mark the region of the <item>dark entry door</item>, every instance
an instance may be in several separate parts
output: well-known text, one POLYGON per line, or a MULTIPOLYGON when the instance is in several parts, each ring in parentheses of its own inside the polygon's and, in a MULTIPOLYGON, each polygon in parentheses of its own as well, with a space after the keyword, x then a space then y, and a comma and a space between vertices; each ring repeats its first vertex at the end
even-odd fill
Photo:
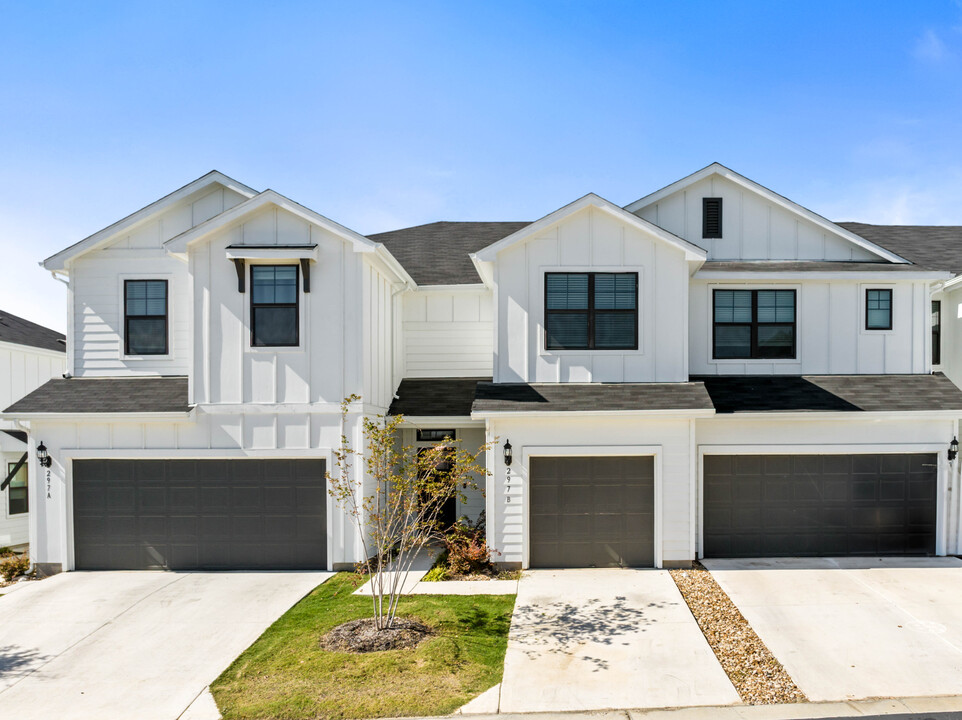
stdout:
POLYGON ((326 569, 326 499, 325 464, 323 460, 239 459, 235 460, 78 460, 73 462, 73 506, 75 565, 78 569, 167 569, 171 570, 326 569))
POLYGON ((884 555, 930 555, 935 554, 937 502, 937 456, 933 454, 861 454, 857 455, 763 455, 705 456, 704 461, 704 548, 706 557, 746 557, 884 555))
POLYGON ((654 457, 537 457, 530 460, 530 563, 531 567, 558 568, 607 567, 613 566, 649 567, 654 565, 654 457))

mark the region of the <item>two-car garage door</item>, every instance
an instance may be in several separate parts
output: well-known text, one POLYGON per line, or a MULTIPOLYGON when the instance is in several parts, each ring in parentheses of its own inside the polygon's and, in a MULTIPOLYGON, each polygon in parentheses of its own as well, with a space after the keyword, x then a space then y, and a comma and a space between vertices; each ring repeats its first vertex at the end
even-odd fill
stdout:
POLYGON ((79 569, 166 569, 170 570, 319 569, 327 568, 325 461, 310 459, 239 459, 231 460, 76 460, 73 464, 73 527, 75 567, 79 569))

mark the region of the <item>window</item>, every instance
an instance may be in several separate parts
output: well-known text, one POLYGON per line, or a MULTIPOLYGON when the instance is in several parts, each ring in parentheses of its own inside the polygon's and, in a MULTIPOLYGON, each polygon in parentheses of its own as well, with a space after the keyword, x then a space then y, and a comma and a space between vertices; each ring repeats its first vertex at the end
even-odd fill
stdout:
POLYGON ((418 429, 416 434, 418 442, 422 441, 439 442, 448 439, 455 439, 456 431, 452 429, 418 429))
POLYGON ((703 198, 703 238, 722 238, 722 198, 703 198))
POLYGON ((796 357, 796 290, 716 290, 713 295, 713 358, 718 359, 789 359, 796 357))
POLYGON ((125 280, 125 355, 168 355, 168 319, 167 280, 125 280))
POLYGON ((941 301, 932 301, 931 306, 932 359, 932 365, 941 365, 941 301))
POLYGON ((545 273, 545 349, 594 349, 599 350, 638 349, 637 333, 638 322, 637 307, 638 273, 545 273))
POLYGON ((866 330, 892 330, 892 289, 867 289, 866 294, 866 330))
POLYGON ((251 346, 297 346, 299 342, 298 278, 298 267, 294 265, 268 266, 263 265, 253 265, 251 269, 251 346))
MULTIPOLYGON (((16 515, 28 513, 28 490, 27 465, 23 464, 20 468, 9 484, 8 489, 8 515, 12 516, 16 515)), ((7 468, 7 475, 13 470, 17 463, 8 463, 7 468)))

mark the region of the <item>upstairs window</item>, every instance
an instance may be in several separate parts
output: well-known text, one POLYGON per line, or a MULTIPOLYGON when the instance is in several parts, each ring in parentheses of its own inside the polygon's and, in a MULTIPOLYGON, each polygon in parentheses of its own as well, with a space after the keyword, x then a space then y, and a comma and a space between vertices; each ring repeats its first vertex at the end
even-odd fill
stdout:
POLYGON ((722 198, 706 198, 703 198, 703 238, 722 238, 722 198))
POLYGON ((168 286, 166 280, 125 280, 125 355, 168 355, 168 286))
POLYGON ((718 359, 790 359, 796 357, 796 290, 725 290, 715 289, 713 296, 713 358, 718 359))
POLYGON ((867 289, 866 294, 866 330, 892 330, 892 289, 867 289))
POLYGON ((941 301, 932 301, 931 306, 931 317, 932 365, 941 365, 941 301))
POLYGON ((545 301, 546 349, 592 349, 597 350, 638 349, 637 273, 545 273, 545 301))
MULTIPOLYGON (((12 479, 8 487, 8 516, 24 514, 28 512, 28 473, 27 465, 23 464, 12 479)), ((8 475, 14 468, 17 463, 8 463, 8 475)))
POLYGON ((252 265, 251 273, 251 345, 257 347, 271 347, 294 346, 299 345, 298 269, 297 265, 252 265))

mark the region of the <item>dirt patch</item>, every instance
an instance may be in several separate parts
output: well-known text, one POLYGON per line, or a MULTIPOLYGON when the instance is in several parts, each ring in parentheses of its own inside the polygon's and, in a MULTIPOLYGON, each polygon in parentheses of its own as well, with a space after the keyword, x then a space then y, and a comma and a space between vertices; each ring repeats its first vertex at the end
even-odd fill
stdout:
POLYGON ((372 617, 344 623, 334 628, 321 638, 320 645, 325 650, 341 652, 365 653, 415 647, 434 634, 433 629, 418 618, 396 618, 390 629, 378 630, 372 617))
POLYGON ((806 698, 780 663, 763 643, 731 600, 707 570, 697 562, 691 570, 670 570, 671 575, 717 658, 744 702, 751 705, 808 702, 806 698))

